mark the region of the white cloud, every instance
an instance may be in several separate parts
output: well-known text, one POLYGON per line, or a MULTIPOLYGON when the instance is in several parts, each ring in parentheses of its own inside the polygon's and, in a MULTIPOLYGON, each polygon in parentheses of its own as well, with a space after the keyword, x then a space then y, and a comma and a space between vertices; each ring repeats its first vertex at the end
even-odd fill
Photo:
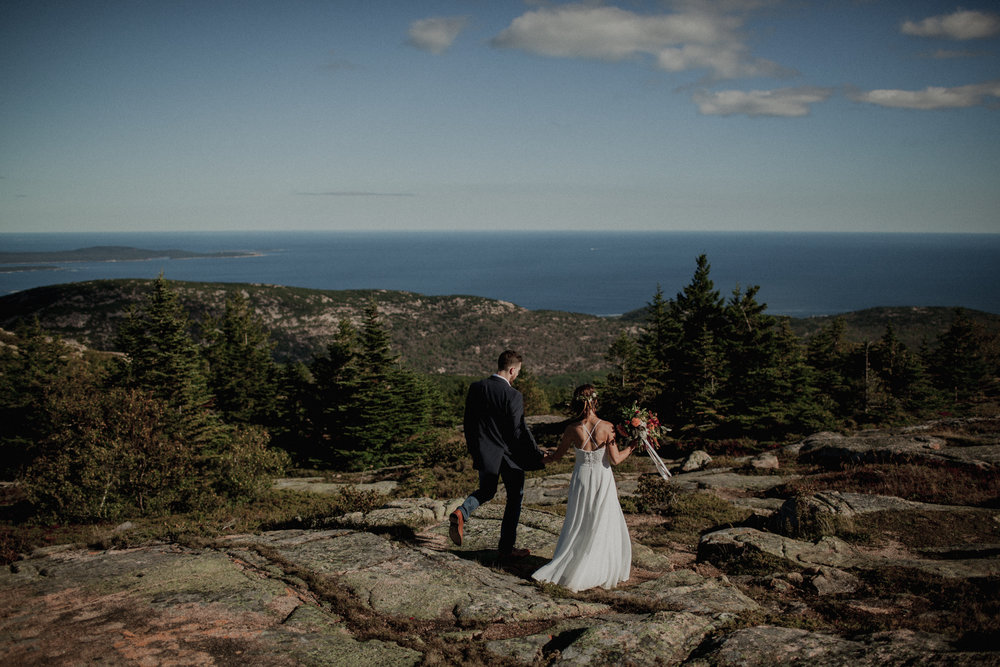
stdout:
POLYGON ((902 24, 901 31, 905 34, 926 37, 934 37, 963 40, 991 37, 1000 34, 1000 15, 976 11, 958 11, 952 14, 929 17, 919 22, 907 21, 902 24))
POLYGON ((459 34, 465 27, 468 22, 468 17, 434 17, 415 21, 410 25, 408 43, 417 48, 439 55, 445 52, 453 43, 459 34))
POLYGON ((740 114, 755 116, 801 117, 810 114, 810 105, 824 101, 830 97, 833 91, 829 88, 807 87, 799 87, 773 90, 755 90, 745 91, 733 90, 713 92, 702 91, 695 94, 694 99, 701 114, 726 116, 740 114))
POLYGON ((616 61, 643 56, 652 56, 657 67, 673 72, 707 68, 716 79, 781 74, 784 70, 775 63, 751 57, 740 33, 743 19, 736 15, 704 10, 699 3, 686 3, 681 11, 672 14, 642 15, 615 7, 589 4, 568 4, 529 11, 517 18, 492 41, 493 45, 502 48, 513 48, 551 57, 582 58, 616 61))
POLYGON ((1000 80, 990 82, 949 88, 943 87, 930 87, 916 91, 885 89, 857 92, 848 95, 852 100, 874 104, 885 107, 926 110, 962 108, 988 104, 990 98, 1000 98, 1000 80))

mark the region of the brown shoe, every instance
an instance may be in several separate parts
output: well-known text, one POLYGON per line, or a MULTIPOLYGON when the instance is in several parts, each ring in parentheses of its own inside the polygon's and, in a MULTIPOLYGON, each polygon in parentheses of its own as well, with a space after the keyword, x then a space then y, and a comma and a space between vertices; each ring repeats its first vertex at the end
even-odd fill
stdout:
POLYGON ((514 548, 509 552, 500 554, 500 559, 517 559, 524 558, 530 555, 530 550, 526 549, 522 549, 514 548))
POLYGON ((450 514, 450 523, 449 534, 451 539, 456 545, 461 546, 463 541, 464 516, 460 510, 456 510, 450 514))

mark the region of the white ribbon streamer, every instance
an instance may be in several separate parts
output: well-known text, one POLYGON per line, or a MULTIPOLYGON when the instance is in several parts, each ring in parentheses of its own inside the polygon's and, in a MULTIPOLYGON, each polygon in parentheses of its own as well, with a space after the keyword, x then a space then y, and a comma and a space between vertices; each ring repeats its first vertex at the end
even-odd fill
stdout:
POLYGON ((648 454, 654 463, 657 470, 664 479, 667 480, 672 476, 664 462, 662 460, 658 455, 652 445, 644 435, 641 440, 648 454))

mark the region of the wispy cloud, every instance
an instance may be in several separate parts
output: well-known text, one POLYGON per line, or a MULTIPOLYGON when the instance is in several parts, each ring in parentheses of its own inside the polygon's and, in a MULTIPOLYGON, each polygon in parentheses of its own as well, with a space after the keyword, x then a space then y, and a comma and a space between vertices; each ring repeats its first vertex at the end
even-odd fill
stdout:
POLYGON ((325 191, 323 192, 296 192, 297 195, 304 196, 320 196, 343 197, 414 197, 417 195, 412 193, 378 192, 362 191, 325 191))
MULTIPOLYGON (((708 70, 715 79, 781 75, 788 72, 776 63, 751 56, 741 33, 743 19, 739 14, 706 9, 703 3, 682 3, 677 13, 650 15, 639 14, 615 7, 590 4, 570 4, 543 8, 523 13, 491 41, 494 47, 517 49, 545 56, 565 58, 582 58, 613 61, 649 56, 658 68, 668 71, 708 70)), ((730 3, 730 7, 746 8, 752 6, 745 3, 730 3)))
POLYGON ((1000 15, 977 11, 961 10, 951 14, 934 16, 918 22, 906 21, 901 26, 901 33, 916 36, 966 40, 991 37, 1000 34, 1000 15))
POLYGON ((415 21, 410 27, 408 34, 408 43, 417 48, 438 55, 443 53, 450 48, 460 33, 466 26, 468 22, 468 17, 434 17, 415 21))
POLYGON ((833 90, 828 88, 808 87, 797 87, 772 90, 755 90, 745 91, 733 90, 713 92, 703 91, 694 94, 693 98, 701 114, 727 116, 739 114, 754 116, 801 117, 809 115, 811 109, 810 105, 824 101, 832 95, 833 90))
POLYGON ((996 104, 995 99, 1000 98, 1000 79, 990 82, 954 87, 928 87, 922 90, 913 91, 907 90, 883 89, 867 91, 856 91, 848 94, 849 98, 855 101, 873 104, 885 107, 926 110, 965 108, 982 105, 996 104))

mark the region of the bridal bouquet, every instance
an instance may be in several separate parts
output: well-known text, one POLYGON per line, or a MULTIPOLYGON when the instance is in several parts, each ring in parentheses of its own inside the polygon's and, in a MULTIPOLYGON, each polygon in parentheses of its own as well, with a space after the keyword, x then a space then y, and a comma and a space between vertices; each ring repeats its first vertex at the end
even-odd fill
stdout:
POLYGON ((653 461, 658 471, 664 479, 669 479, 671 474, 662 460, 655 451, 655 446, 659 445, 658 438, 670 430, 662 426, 655 414, 644 408, 640 408, 636 402, 632 406, 623 410, 623 422, 617 425, 617 430, 619 434, 630 441, 639 441, 653 461))

